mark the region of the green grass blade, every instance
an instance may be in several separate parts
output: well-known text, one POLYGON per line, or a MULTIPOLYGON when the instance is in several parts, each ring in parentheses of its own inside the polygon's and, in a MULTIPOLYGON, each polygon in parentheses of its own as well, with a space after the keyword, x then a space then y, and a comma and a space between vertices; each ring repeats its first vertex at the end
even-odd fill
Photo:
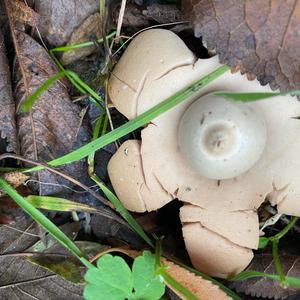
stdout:
POLYGON ((126 220, 131 227, 146 243, 152 247, 154 247, 154 245, 152 241, 147 235, 142 228, 133 217, 129 212, 122 204, 118 198, 114 195, 114 193, 109 190, 96 175, 92 175, 91 178, 92 179, 96 182, 103 192, 107 198, 111 201, 114 206, 116 211, 126 220))
MULTIPOLYGON (((230 69, 225 65, 215 70, 184 90, 177 93, 139 116, 114 130, 74 151, 56 159, 48 163, 51 166, 59 166, 65 164, 71 163, 75 161, 79 160, 87 156, 97 150, 111 143, 135 130, 147 124, 152 120, 185 100, 191 96, 197 91, 228 71, 230 69)), ((44 168, 39 166, 29 169, 29 171, 36 171, 41 170, 44 168)))
POLYGON ((54 84, 60 79, 65 76, 67 76, 76 82, 83 90, 85 92, 89 93, 92 97, 101 102, 103 102, 103 99, 92 89, 84 82, 83 82, 77 74, 71 71, 67 70, 64 70, 56 74, 47 80, 29 96, 25 99, 25 101, 21 104, 20 109, 21 112, 29 112, 40 96, 46 91, 54 84))
POLYGON ((193 294, 190 290, 186 288, 182 285, 176 280, 171 276, 168 274, 164 267, 160 267, 158 274, 162 276, 163 277, 165 282, 171 286, 172 286, 173 289, 177 291, 181 294, 184 295, 185 299, 190 300, 201 300, 193 294))
MULTIPOLYGON (((54 48, 50 50, 50 53, 64 52, 71 51, 75 49, 81 48, 84 47, 93 46, 96 44, 93 42, 84 42, 76 44, 70 45, 69 45, 61 47, 54 48)), ((117 31, 113 31, 113 32, 107 35, 106 38, 109 39, 113 38, 115 36, 116 32, 117 31)), ((103 43, 104 40, 105 39, 101 38, 97 40, 98 45, 99 44, 103 43)))
POLYGON ((241 102, 248 102, 261 100, 278 96, 290 94, 296 95, 300 95, 300 90, 293 90, 295 91, 283 92, 257 92, 241 93, 221 92, 217 92, 213 94, 223 96, 231 100, 241 102))
POLYGON ((104 102, 104 100, 91 88, 78 76, 79 75, 74 72, 69 70, 66 70, 67 74, 86 92, 92 96, 92 97, 100 102, 104 102))
POLYGON ((65 76, 65 72, 61 71, 53 76, 47 80, 29 96, 27 97, 21 105, 19 109, 22 112, 29 112, 34 104, 43 93, 47 90, 55 83, 60 79, 65 76))
POLYGON ((80 250, 61 230, 52 222, 38 210, 33 206, 26 200, 11 186, 2 178, 0 176, 0 188, 4 190, 27 214, 33 219, 41 225, 47 231, 60 243, 77 257, 82 263, 88 267, 94 267, 84 256, 80 250))
POLYGON ((26 200, 32 205, 36 208, 64 212, 70 212, 77 211, 84 212, 97 213, 98 209, 88 206, 88 205, 58 197, 44 196, 31 195, 26 197, 26 200))
MULTIPOLYGON (((248 270, 249 271, 245 271, 241 272, 235 276, 230 279, 232 281, 240 281, 253 278, 259 277, 263 277, 278 281, 280 282, 280 276, 278 275, 271 274, 260 272, 248 270)), ((293 287, 300 288, 300 280, 299 278, 291 277, 285 277, 285 279, 288 284, 289 285, 293 287)))

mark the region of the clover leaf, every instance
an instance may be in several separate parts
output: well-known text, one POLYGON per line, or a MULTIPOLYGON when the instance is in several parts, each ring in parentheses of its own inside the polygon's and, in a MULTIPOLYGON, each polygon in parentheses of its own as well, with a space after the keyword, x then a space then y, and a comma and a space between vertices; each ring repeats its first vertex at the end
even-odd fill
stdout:
POLYGON ((124 259, 118 256, 114 256, 107 254, 97 260, 97 267, 89 269, 86 274, 85 277, 87 284, 84 290, 84 298, 87 300, 126 300, 156 300, 161 298, 165 290, 165 286, 155 271, 155 257, 148 251, 144 251, 143 256, 135 258, 131 271, 124 259))

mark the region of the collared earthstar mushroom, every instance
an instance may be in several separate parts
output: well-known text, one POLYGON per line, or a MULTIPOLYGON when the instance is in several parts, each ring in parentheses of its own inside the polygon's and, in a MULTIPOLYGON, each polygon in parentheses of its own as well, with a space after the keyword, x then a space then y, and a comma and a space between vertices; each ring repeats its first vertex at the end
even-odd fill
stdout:
MULTIPOLYGON (((252 250, 258 248, 259 228, 257 209, 267 198, 273 205, 277 205, 278 212, 291 215, 300 215, 300 122, 296 119, 300 114, 300 104, 295 97, 281 96, 255 102, 243 103, 233 102, 213 93, 220 91, 237 92, 271 92, 269 87, 263 87, 256 81, 249 81, 239 74, 227 72, 202 89, 193 96, 155 119, 141 131, 141 140, 129 140, 122 144, 109 163, 108 170, 111 181, 116 193, 126 208, 132 211, 141 212, 156 210, 176 198, 185 203, 180 212, 185 243, 193 265, 200 270, 210 275, 225 278, 246 268, 253 256, 252 250)), ((109 83, 109 95, 114 106, 130 120, 136 117, 219 67, 218 58, 197 59, 178 36, 168 30, 154 29, 139 34, 130 44, 113 71, 109 83)))

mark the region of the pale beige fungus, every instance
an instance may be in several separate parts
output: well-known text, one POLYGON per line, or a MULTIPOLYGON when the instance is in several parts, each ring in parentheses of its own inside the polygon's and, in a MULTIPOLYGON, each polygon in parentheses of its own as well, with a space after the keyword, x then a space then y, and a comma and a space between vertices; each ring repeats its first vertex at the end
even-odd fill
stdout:
MULTIPOLYGON (((142 130, 141 141, 130 140, 124 143, 110 161, 108 171, 116 193, 125 206, 130 210, 139 212, 155 210, 176 198, 186 203, 180 214, 186 246, 195 267, 211 275, 222 277, 241 271, 248 265, 252 258, 252 250, 257 248, 259 235, 258 220, 256 210, 265 199, 267 195, 273 205, 278 204, 279 213, 287 213, 293 215, 300 215, 300 158, 300 121, 294 118, 300 115, 300 105, 296 98, 289 96, 281 96, 246 104, 233 103, 211 93, 219 91, 242 92, 269 92, 270 88, 260 86, 257 81, 249 81, 239 74, 232 74, 228 72, 199 91, 196 95, 155 119, 142 130), (212 131, 212 139, 208 139, 208 145, 220 144, 223 148, 219 149, 209 146, 210 151, 203 161, 207 149, 199 156, 197 150, 190 154, 187 149, 194 148, 204 131, 201 127, 203 124, 212 131), (211 98, 213 120, 208 113, 201 113, 206 98, 211 98), (226 107, 233 106, 226 114, 212 105, 218 98, 226 107), (185 113, 191 121, 187 127, 183 120, 185 113), (238 113, 231 116, 229 112, 237 108, 238 113), (223 142, 224 137, 229 139, 230 143, 223 142), (189 130, 195 123, 195 131, 189 130), (227 162, 218 160, 226 157, 227 162)), ((128 118, 132 119, 219 67, 218 58, 196 59, 180 38, 170 31, 158 29, 143 32, 132 41, 116 66, 109 81, 109 92, 111 100, 117 109, 128 118)))

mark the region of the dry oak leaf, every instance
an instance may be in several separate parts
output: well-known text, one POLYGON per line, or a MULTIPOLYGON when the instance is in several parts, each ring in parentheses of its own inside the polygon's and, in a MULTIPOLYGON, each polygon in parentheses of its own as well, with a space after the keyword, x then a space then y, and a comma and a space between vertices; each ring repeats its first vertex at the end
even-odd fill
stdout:
MULTIPOLYGON (((95 13, 87 18, 72 34, 70 39, 67 44, 70 45, 94 40, 102 37, 102 18, 100 13, 95 13)), ((90 46, 88 47, 84 47, 65 52, 61 55, 61 62, 66 65, 71 63, 79 59, 87 56, 94 52, 97 46, 90 46)))
POLYGON ((59 46, 68 42, 70 38, 73 31, 89 16, 99 10, 99 0, 84 0, 86 1, 78 0, 35 0, 35 6, 36 12, 41 15, 41 19, 38 27, 44 39, 45 39, 53 46, 59 46))
MULTIPOLYGON (((300 290, 292 287, 284 288, 281 287, 279 282, 267 278, 261 277, 240 281, 236 281, 230 286, 234 288, 239 292, 247 294, 245 295, 250 295, 254 297, 259 297, 277 299, 284 299, 288 297, 293 295, 300 294, 300 290)), ((276 274, 276 271, 274 263, 272 254, 256 254, 251 264, 247 268, 247 270, 253 270, 267 273, 272 274, 276 274)), ((280 260, 282 265, 283 271, 287 276, 299 278, 300 276, 300 257, 293 255, 281 255, 280 260)))
POLYGON ((220 59, 220 63, 226 63, 233 68, 247 74, 249 79, 257 78, 262 85, 270 84, 271 89, 279 89, 282 91, 300 89, 300 2, 296 0, 288 0, 284 1, 280 0, 263 1, 259 0, 230 0, 226 1, 210 0, 183 0, 183 9, 193 24, 195 35, 202 38, 207 44, 208 50, 215 49, 220 59))
MULTIPOLYGON (((33 160, 45 162, 66 154, 81 146, 88 141, 89 137, 87 131, 81 126, 80 107, 72 102, 65 88, 60 82, 57 82, 41 95, 29 113, 21 113, 17 117, 21 147, 21 154, 26 158, 33 160)), ((44 82, 59 71, 44 48, 29 36, 21 31, 14 30, 17 61, 18 62, 15 74, 16 87, 15 91, 16 99, 18 106, 44 82)), ((35 187, 42 194, 53 194, 62 191, 66 185, 70 186, 69 182, 59 176, 52 173, 46 170, 38 171, 38 180, 39 186, 35 187)), ((83 171, 87 169, 83 160, 63 166, 61 169, 66 173, 74 178, 84 181, 87 175, 83 171)))
POLYGON ((0 139, 5 139, 7 145, 6 150, 9 152, 13 152, 18 153, 18 142, 16 129, 15 118, 15 105, 12 93, 9 68, 6 56, 6 52, 2 33, 0 32, 0 139))

